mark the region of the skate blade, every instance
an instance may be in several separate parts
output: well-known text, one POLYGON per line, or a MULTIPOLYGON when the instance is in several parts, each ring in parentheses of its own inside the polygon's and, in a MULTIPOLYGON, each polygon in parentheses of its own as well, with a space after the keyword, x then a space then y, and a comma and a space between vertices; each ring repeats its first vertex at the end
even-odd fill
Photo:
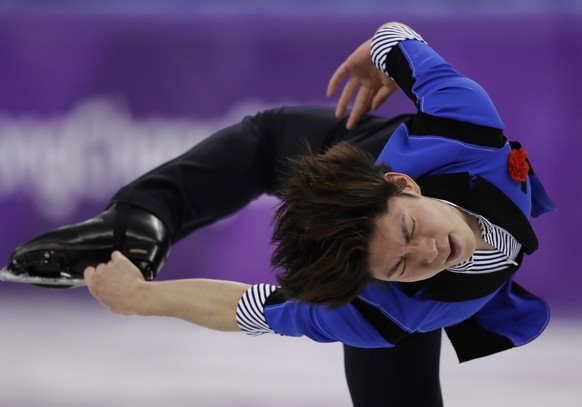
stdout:
POLYGON ((60 277, 48 278, 36 276, 32 276, 26 273, 18 274, 14 274, 6 267, 0 269, 0 281, 29 284, 49 286, 56 286, 79 287, 87 285, 83 279, 73 278, 63 275, 60 277))

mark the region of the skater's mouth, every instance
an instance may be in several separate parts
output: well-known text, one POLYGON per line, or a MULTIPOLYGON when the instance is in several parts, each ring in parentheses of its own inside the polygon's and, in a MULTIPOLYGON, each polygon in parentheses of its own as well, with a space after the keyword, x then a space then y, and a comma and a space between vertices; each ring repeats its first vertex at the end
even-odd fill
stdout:
POLYGON ((454 235, 449 235, 448 238, 449 243, 450 253, 446 261, 447 264, 455 264, 457 259, 461 256, 462 252, 462 248, 461 244, 458 239, 453 236, 454 235))

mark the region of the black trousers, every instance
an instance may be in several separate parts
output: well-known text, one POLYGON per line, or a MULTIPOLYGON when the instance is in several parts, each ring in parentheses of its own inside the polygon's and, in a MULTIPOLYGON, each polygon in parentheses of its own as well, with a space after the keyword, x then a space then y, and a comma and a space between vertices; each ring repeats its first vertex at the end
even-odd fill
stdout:
POLYGON ((393 348, 367 349, 352 347, 344 344, 344 362, 347 381, 354 406, 362 407, 388 406, 393 407, 443 407, 439 376, 440 364, 441 329, 433 332, 412 335, 400 342, 393 348))
MULTIPOLYGON (((322 151, 339 142, 347 142, 355 144, 375 157, 379 154, 392 133, 409 116, 401 116, 391 119, 369 116, 362 119, 356 129, 347 132, 344 119, 337 119, 330 109, 298 108, 284 108, 268 111, 244 119, 239 123, 215 133, 182 155, 154 169, 123 188, 113 197, 112 202, 126 202, 148 210, 160 218, 166 225, 174 243, 198 229, 235 212, 262 194, 275 194, 289 172, 288 159, 305 151, 308 143, 313 152, 322 151)), ((438 366, 440 354, 440 332, 435 334, 415 336, 393 349, 366 350, 345 346, 346 373, 352 400, 356 406, 417 406, 428 407, 441 405, 438 366)))

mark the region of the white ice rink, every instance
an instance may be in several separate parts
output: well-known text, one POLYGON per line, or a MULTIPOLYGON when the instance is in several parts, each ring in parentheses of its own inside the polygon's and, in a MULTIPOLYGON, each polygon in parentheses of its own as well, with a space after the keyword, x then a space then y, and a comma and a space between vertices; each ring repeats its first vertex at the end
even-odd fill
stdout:
MULTIPOLYGON (((202 329, 176 319, 125 317, 113 315, 85 295, 56 292, 32 287, 20 297, 12 295, 0 297, 0 407, 167 406, 252 407, 323 406, 346 407, 351 405, 343 374, 340 344, 319 344, 302 339, 267 336, 253 338, 237 333, 220 333, 202 329)), ((446 407, 582 407, 582 320, 556 318, 545 333, 533 344, 459 366, 447 339, 443 351, 442 381, 446 407)))

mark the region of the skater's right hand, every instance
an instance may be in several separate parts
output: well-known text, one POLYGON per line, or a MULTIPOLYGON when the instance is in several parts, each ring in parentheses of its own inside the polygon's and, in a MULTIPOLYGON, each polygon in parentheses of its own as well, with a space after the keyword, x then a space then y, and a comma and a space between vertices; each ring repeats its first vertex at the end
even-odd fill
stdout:
POLYGON ((125 315, 133 315, 138 314, 140 303, 140 289, 146 282, 140 270, 126 257, 118 251, 114 251, 111 256, 111 260, 106 264, 102 263, 95 267, 89 267, 84 270, 84 279, 91 294, 106 307, 115 313, 125 315))

